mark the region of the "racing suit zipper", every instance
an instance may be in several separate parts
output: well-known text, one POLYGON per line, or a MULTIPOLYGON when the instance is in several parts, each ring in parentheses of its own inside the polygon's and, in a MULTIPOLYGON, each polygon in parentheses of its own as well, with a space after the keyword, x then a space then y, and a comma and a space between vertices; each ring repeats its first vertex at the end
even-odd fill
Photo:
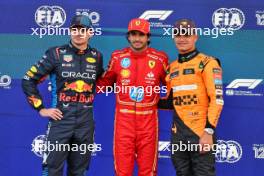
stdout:
MULTIPOLYGON (((79 63, 79 72, 82 73, 82 67, 81 69, 82 63, 82 55, 78 55, 79 63)), ((76 111, 77 109, 76 114, 77 117, 77 112, 78 114, 80 104, 78 100, 77 102, 76 111)), ((80 99, 80 96, 78 92, 78 99, 80 99)))
POLYGON ((136 108, 138 97, 138 78, 139 80, 138 73, 138 59, 136 56, 136 82, 135 86, 137 91, 136 94, 135 108, 135 114, 136 112, 136 108))

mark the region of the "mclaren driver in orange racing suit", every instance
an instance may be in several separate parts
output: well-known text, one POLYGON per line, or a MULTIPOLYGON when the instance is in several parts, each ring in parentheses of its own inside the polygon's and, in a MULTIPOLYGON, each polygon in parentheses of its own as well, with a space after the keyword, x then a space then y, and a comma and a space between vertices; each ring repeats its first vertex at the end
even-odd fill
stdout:
MULTIPOLYGON (((172 160, 178 176, 215 176, 215 160, 212 148, 212 145, 216 142, 214 131, 218 121, 223 105, 222 76, 222 71, 219 60, 199 52, 195 48, 195 43, 197 39, 197 35, 179 35, 179 32, 174 39, 176 46, 180 52, 178 59, 171 63, 168 69, 166 78, 168 94, 169 95, 167 99, 161 99, 158 104, 160 109, 174 109, 171 144, 172 144, 172 160), (194 150, 184 151, 179 151, 179 146, 183 144, 187 145, 198 144, 198 150, 194 150)), ((183 19, 176 22, 175 28, 179 29, 180 25, 185 28, 194 28, 195 24, 191 20, 183 19)))

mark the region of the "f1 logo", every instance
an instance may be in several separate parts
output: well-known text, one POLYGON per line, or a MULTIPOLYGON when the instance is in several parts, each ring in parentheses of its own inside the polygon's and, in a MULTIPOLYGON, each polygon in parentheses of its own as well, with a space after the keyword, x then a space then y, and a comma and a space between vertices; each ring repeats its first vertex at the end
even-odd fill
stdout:
POLYGON ((261 83, 263 79, 236 79, 230 83, 227 87, 228 88, 233 88, 244 87, 248 87, 248 89, 254 89, 257 85, 261 83))
POLYGON ((162 20, 166 20, 169 15, 174 11, 171 10, 148 10, 144 12, 139 18, 143 19, 148 20, 151 18, 155 18, 164 21, 162 20))
POLYGON ((158 151, 161 151, 159 152, 164 151, 170 151, 170 141, 159 141, 159 146, 158 151))
POLYGON ((260 14, 256 14, 257 21, 257 25, 264 25, 264 13, 262 14, 258 13, 260 14))

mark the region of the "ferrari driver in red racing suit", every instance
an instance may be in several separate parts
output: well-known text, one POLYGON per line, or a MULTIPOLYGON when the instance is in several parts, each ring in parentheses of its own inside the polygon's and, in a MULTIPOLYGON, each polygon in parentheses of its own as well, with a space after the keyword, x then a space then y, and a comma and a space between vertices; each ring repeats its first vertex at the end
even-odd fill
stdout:
POLYGON ((167 55, 164 53, 148 47, 150 34, 150 26, 148 21, 141 19, 134 19, 130 21, 128 28, 127 38, 130 44, 130 47, 119 50, 112 53, 111 59, 107 70, 102 77, 97 80, 97 92, 99 93, 106 89, 106 86, 112 86, 121 87, 122 91, 116 93, 116 107, 115 114, 114 137, 114 158, 115 172, 117 176, 133 176, 134 163, 135 159, 136 159, 138 166, 138 176, 155 176, 157 173, 157 158, 158 136, 158 115, 157 104, 160 98, 159 94, 161 89, 160 84, 165 82, 166 70, 168 63, 167 55))

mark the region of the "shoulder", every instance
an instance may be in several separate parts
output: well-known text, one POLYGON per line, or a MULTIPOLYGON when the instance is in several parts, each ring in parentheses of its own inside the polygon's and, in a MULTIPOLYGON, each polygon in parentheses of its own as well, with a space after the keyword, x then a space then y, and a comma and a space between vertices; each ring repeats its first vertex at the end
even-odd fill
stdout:
POLYGON ((90 49, 90 53, 91 52, 93 56, 100 58, 103 56, 102 54, 98 49, 94 48, 91 47, 90 49))
POLYGON ((213 56, 209 56, 209 55, 203 53, 199 53, 197 57, 199 57, 200 62, 205 66, 209 64, 209 63, 215 65, 219 65, 221 68, 221 64, 219 59, 213 56))
POLYGON ((130 56, 129 48, 126 48, 122 49, 113 51, 111 55, 111 59, 113 59, 117 60, 121 58, 128 57, 130 56))

